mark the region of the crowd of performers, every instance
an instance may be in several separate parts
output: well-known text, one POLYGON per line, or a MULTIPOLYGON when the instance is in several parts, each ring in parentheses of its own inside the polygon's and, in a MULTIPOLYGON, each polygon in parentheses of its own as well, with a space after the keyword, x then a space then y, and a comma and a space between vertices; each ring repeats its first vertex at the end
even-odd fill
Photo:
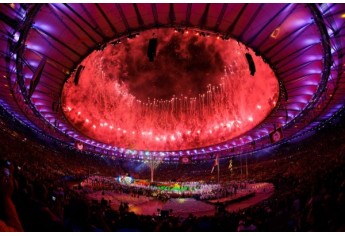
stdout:
POLYGON ((194 198, 200 200, 206 200, 217 199, 231 196, 235 196, 240 192, 254 192, 249 186, 247 182, 241 182, 233 181, 225 184, 198 182, 155 182, 151 183, 146 180, 142 180, 122 181, 118 178, 98 176, 92 176, 80 183, 79 187, 81 187, 85 190, 95 191, 100 190, 110 190, 115 192, 124 193, 139 197, 141 196, 154 197, 161 200, 167 200, 171 198, 194 198))

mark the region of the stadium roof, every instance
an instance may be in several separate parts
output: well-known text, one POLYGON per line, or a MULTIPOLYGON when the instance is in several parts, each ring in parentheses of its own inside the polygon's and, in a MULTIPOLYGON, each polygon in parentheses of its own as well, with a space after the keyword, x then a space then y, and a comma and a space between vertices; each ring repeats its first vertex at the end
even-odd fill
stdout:
POLYGON ((344 107, 345 95, 344 61, 345 23, 345 4, 322 3, 318 4, 281 3, 277 4, 243 3, 145 3, 69 4, 65 3, 37 4, 13 3, 0 5, 0 50, 1 54, 0 63, 0 105, 7 114, 36 132, 49 138, 58 140, 65 146, 73 146, 76 141, 83 143, 84 150, 110 156, 120 156, 131 159, 136 159, 143 155, 159 156, 168 161, 177 160, 179 156, 191 155, 195 159, 204 159, 207 153, 221 152, 222 156, 238 150, 243 153, 271 146, 270 134, 281 127, 283 131, 284 138, 277 143, 284 142, 321 126, 344 107), (239 136, 218 144, 201 148, 171 151, 132 150, 103 143, 92 139, 79 132, 66 118, 61 108, 60 97, 64 83, 86 56, 101 46, 145 30, 165 27, 189 29, 216 34, 224 39, 232 38, 242 43, 259 55, 270 65, 279 81, 279 97, 275 108, 259 125, 239 136), (38 82, 36 88, 32 82, 38 82), (35 89, 30 92, 30 86, 35 89))

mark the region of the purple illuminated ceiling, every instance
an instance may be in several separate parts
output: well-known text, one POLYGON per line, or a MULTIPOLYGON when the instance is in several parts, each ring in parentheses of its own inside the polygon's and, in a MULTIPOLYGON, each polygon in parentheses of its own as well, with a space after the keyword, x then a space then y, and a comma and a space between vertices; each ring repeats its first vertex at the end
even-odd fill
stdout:
MULTIPOLYGON (((53 4, 1 4, 1 38, 0 49, 3 56, 0 59, 1 70, 0 97, 1 106, 23 123, 71 145, 77 140, 84 143, 85 150, 110 155, 135 158, 146 153, 162 156, 192 155, 196 159, 207 153, 219 151, 225 154, 238 150, 245 152, 270 146, 269 135, 275 128, 282 127, 286 140, 320 125, 329 119, 341 109, 344 103, 344 37, 345 5, 328 3, 322 4, 222 4, 197 3, 165 4, 129 4, 70 4, 53 4), (127 36, 153 29, 157 31, 165 27, 197 34, 202 32, 225 42, 237 40, 242 45, 247 46, 252 55, 269 64, 279 82, 279 95, 276 106, 260 123, 236 136, 229 136, 224 140, 218 139, 200 146, 190 145, 174 151, 162 148, 153 148, 156 152, 150 153, 151 148, 133 148, 113 142, 109 142, 87 135, 66 119, 60 99, 63 86, 67 78, 74 74, 77 67, 93 51, 103 47, 107 48, 117 40, 126 40, 127 36), (28 93, 33 75, 43 58, 47 59, 38 83, 30 99, 28 93)), ((255 60, 256 67, 262 66, 255 60)))

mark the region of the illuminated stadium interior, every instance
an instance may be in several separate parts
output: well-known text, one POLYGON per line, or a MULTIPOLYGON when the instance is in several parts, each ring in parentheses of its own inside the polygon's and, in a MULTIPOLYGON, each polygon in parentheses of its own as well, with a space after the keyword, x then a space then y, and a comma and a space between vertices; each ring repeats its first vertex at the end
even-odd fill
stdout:
POLYGON ((337 3, 82 3, 39 3, 0 3, 0 231, 45 231, 49 232, 80 231, 138 232, 163 231, 169 232, 214 231, 345 231, 343 217, 345 213, 345 108, 345 4, 337 3))
POLYGON ((222 156, 254 152, 282 143, 313 131, 342 109, 344 100, 342 77, 343 60, 342 25, 342 4, 309 5, 297 4, 132 4, 71 4, 56 3, 36 5, 4 5, 2 12, 5 29, 9 32, 1 44, 1 51, 7 56, 1 58, 1 103, 4 111, 43 138, 63 147, 74 149, 78 143, 83 152, 108 157, 117 157, 131 160, 158 157, 167 162, 177 162, 180 156, 189 156, 194 160, 208 159, 212 153, 218 153, 222 156), (157 38, 156 55, 152 63, 146 55, 150 38, 157 38), (271 143, 270 134, 281 129, 283 137, 276 143, 271 143), (256 70, 252 76, 246 53, 253 59, 252 66, 256 70), (79 71, 77 86, 74 81, 79 71))

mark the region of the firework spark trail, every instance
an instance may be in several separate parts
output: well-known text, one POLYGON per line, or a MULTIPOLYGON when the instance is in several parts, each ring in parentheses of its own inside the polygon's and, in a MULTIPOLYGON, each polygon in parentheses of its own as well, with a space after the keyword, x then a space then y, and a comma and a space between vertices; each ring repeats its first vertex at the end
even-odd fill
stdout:
POLYGON ((175 34, 172 29, 165 29, 158 34, 159 45, 156 58, 154 63, 150 63, 146 57, 146 45, 152 33, 150 31, 141 33, 140 37, 126 41, 115 46, 108 46, 102 51, 95 51, 81 63, 86 67, 81 75, 78 86, 73 85, 73 75, 64 86, 62 97, 66 115, 71 123, 82 132, 100 141, 121 147, 145 150, 170 150, 194 148, 218 143, 236 136, 252 128, 262 121, 274 107, 268 101, 277 101, 278 85, 277 80, 268 65, 263 62, 261 58, 253 57, 257 70, 254 77, 249 75, 248 65, 244 55, 248 50, 236 41, 222 41, 212 37, 208 38, 175 34), (66 107, 72 108, 67 112, 66 107))

